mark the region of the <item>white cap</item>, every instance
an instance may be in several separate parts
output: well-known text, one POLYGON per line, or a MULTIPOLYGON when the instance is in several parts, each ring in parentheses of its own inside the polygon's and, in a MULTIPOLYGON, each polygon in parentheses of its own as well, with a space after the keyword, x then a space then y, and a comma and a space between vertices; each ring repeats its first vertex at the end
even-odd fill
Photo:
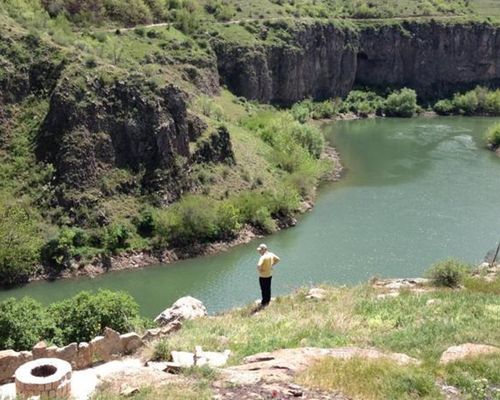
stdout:
POLYGON ((263 243, 261 244, 257 247, 258 252, 259 251, 264 250, 267 250, 267 245, 263 243))

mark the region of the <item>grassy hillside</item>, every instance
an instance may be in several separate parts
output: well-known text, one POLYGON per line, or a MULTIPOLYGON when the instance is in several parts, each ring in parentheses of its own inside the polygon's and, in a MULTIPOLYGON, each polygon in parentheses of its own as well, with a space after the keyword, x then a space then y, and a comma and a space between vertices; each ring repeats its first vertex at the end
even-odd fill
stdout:
MULTIPOLYGON (((499 277, 489 282, 470 277, 465 280, 465 288, 461 290, 422 285, 418 291, 404 290, 396 297, 380 297, 383 293, 368 284, 352 288, 323 287, 326 297, 322 300, 306 299, 307 289, 302 289, 290 296, 280 297, 263 311, 253 315, 253 305, 212 317, 186 322, 181 331, 152 345, 147 356, 168 357, 170 350, 192 351, 197 344, 207 351, 232 350, 231 365, 239 365, 246 356, 283 348, 310 347, 330 348, 356 346, 363 348, 374 347, 389 352, 404 353, 421 361, 421 365, 401 367, 389 361, 379 360, 369 361, 355 358, 349 361, 328 359, 320 360, 293 379, 305 388, 318 389, 331 394, 340 392, 352 399, 375 400, 398 399, 446 399, 438 387, 446 385, 454 386, 461 394, 460 399, 475 400, 499 399, 496 389, 500 383, 500 357, 494 355, 471 358, 445 365, 438 364, 441 354, 449 347, 469 342, 500 346, 500 319, 499 277)), ((190 388, 196 393, 191 393, 185 398, 209 398, 211 393, 224 385, 210 383, 217 379, 217 371, 202 369, 186 372, 198 374, 199 380, 190 388)), ((136 398, 153 399, 168 395, 168 388, 143 388, 136 398)), ((102 399, 119 398, 105 390, 97 398, 102 399)), ((242 386, 241 394, 253 390, 242 386)))

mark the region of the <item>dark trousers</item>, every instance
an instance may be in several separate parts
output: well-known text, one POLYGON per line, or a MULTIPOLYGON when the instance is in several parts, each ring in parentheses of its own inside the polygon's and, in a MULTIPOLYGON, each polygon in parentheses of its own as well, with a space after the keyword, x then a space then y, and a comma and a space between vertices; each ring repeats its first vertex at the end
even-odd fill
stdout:
POLYGON ((262 306, 266 306, 270 303, 271 299, 271 283, 272 277, 264 278, 260 277, 259 280, 262 296, 262 300, 261 304, 262 306))

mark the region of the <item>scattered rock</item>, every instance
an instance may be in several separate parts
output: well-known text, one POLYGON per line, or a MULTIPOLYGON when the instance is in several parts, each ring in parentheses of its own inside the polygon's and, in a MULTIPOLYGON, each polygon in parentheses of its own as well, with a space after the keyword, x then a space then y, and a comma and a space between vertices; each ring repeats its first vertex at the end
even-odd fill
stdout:
POLYGON ((427 306, 438 305, 441 303, 441 300, 437 299, 431 299, 427 300, 426 304, 427 306))
POLYGON ((319 288, 311 288, 306 296, 307 299, 316 299, 321 300, 325 298, 327 293, 327 291, 323 289, 319 288))
POLYGON ((190 296, 186 296, 179 299, 169 308, 165 310, 154 319, 160 325, 166 325, 173 322, 180 322, 184 320, 190 320, 206 316, 207 312, 206 308, 201 301, 190 296))
POLYGON ((500 353, 500 348, 488 345, 467 343, 462 345, 449 347, 442 355, 440 359, 440 364, 445 364, 457 361, 469 357, 476 357, 476 356, 492 354, 496 353, 500 353))

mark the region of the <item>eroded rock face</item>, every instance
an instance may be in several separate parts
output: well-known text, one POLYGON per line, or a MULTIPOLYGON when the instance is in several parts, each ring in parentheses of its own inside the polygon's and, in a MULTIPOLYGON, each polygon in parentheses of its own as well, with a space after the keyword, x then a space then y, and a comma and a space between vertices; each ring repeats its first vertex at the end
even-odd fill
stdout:
POLYGON ((122 167, 137 171, 143 167, 152 174, 155 169, 167 169, 173 166, 175 155, 189 156, 188 120, 185 100, 181 91, 173 86, 158 88, 149 87, 141 76, 116 78, 108 82, 101 77, 75 77, 70 74, 61 80, 51 98, 50 109, 41 129, 37 142, 37 152, 40 159, 55 164, 58 180, 70 187, 83 187, 95 184, 100 172, 111 167, 122 167))
POLYGON ((500 84, 500 29, 487 24, 454 24, 406 22, 399 26, 370 27, 360 31, 360 45, 357 61, 356 84, 381 87, 394 86, 407 86, 415 89, 422 98, 446 97, 459 90, 468 89, 478 84, 487 84, 496 85, 500 84))
POLYGON ((224 83, 236 94, 250 99, 287 105, 309 97, 318 100, 346 95, 354 85, 385 88, 390 87, 413 87, 423 99, 449 96, 453 92, 471 88, 478 84, 500 86, 500 30, 492 25, 475 23, 403 22, 399 24, 361 27, 356 31, 329 23, 317 23, 293 28, 289 38, 281 44, 244 46, 239 43, 219 43, 216 47, 220 75, 224 83))
POLYGON ((202 302, 190 296, 179 298, 170 308, 168 308, 155 318, 155 321, 160 325, 166 325, 173 322, 180 322, 184 320, 190 320, 202 317, 207 315, 207 311, 206 308, 202 302))
POLYGON ((305 25, 290 33, 292 38, 286 40, 286 44, 245 46, 240 43, 218 43, 215 47, 218 58, 219 74, 230 90, 239 95, 250 99, 287 105, 308 97, 316 99, 342 96, 346 95, 354 83, 356 62, 357 35, 351 29, 341 29, 331 24, 314 23, 316 24, 305 25))

